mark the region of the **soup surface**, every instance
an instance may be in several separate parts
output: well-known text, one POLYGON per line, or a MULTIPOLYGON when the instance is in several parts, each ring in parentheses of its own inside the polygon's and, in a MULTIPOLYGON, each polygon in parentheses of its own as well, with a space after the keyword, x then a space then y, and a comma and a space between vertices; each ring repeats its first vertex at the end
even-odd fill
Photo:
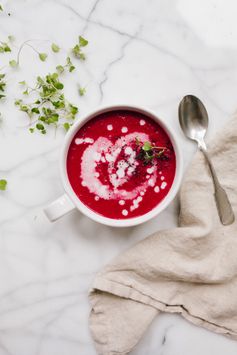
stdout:
POLYGON ((108 112, 97 116, 88 121, 75 135, 69 147, 67 159, 67 172, 70 183, 75 193, 83 204, 95 212, 106 217, 114 219, 125 219, 140 216, 150 211, 162 201, 170 189, 174 180, 176 164, 175 153, 171 141, 163 128, 150 118, 134 111, 121 110, 108 112))

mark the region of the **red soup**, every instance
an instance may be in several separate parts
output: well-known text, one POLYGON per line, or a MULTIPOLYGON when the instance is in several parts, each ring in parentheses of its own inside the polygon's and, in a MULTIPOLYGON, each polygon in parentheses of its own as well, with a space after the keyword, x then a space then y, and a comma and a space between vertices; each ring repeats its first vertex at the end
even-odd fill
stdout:
POLYGON ((67 172, 70 183, 75 193, 83 204, 95 212, 103 216, 114 219, 125 219, 140 216, 150 211, 162 201, 170 189, 174 180, 176 164, 175 153, 171 141, 162 127, 149 117, 135 111, 119 110, 101 114, 88 121, 75 135, 69 147, 67 159, 67 172))

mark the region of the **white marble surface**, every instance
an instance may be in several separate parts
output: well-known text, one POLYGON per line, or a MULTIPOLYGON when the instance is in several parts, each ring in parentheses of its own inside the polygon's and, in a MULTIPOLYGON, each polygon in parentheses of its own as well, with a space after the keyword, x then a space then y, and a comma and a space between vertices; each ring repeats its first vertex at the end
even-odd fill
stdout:
MULTIPOLYGON (((30 49, 24 48, 20 70, 6 69, 8 76, 7 100, 0 103, 0 110, 3 114, 0 133, 0 177, 8 179, 8 191, 0 193, 0 355, 95 355, 95 351, 88 329, 88 319, 89 307, 87 293, 95 274, 114 256, 156 230, 176 225, 177 203, 173 203, 159 217, 139 227, 119 230, 99 225, 76 212, 70 214, 54 224, 50 224, 42 212, 42 207, 62 193, 58 166, 59 150, 64 134, 59 132, 55 139, 53 131, 45 136, 31 135, 27 132, 25 115, 17 111, 13 103, 19 95, 18 81, 25 79, 33 83, 36 76, 53 70, 56 64, 63 62, 68 49, 75 43, 79 34, 83 34, 89 41, 86 63, 77 63, 77 71, 72 75, 66 75, 64 79, 68 98, 80 106, 80 115, 102 104, 122 103, 139 104, 152 109, 171 124, 176 131, 182 144, 186 165, 192 157, 195 150, 192 144, 184 139, 178 125, 177 105, 184 94, 193 93, 199 96, 207 106, 211 118, 209 137, 228 121, 230 114, 236 109, 237 61, 237 33, 236 18, 237 4, 235 0, 202 0, 43 0, 1 0, 5 12, 0 12, 0 40, 10 34, 16 37, 14 53, 0 55, 0 67, 16 54, 17 48, 25 39, 34 39, 34 45, 42 51, 49 52, 50 42, 57 42, 63 49, 58 55, 50 54, 46 62, 42 63, 30 49), (77 83, 87 86, 87 95, 80 99, 77 92, 77 83)), ((193 326, 176 315, 163 315, 157 318, 141 342, 134 351, 132 355, 205 355, 214 354, 237 355, 237 343, 193 326)))

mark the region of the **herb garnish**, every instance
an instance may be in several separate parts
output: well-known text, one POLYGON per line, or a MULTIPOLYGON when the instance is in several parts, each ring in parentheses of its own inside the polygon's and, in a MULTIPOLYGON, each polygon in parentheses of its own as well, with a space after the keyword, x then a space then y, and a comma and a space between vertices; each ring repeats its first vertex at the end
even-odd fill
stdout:
POLYGON ((72 62, 70 57, 68 56, 66 59, 66 64, 62 66, 63 65, 58 65, 56 68, 56 69, 59 74, 63 73, 65 69, 68 69, 69 72, 73 72, 71 71, 75 70, 75 67, 72 62))
MULTIPOLYGON (((75 67, 72 62, 70 57, 68 55, 65 65, 57 65, 56 72, 51 73, 43 77, 38 76, 36 84, 32 89, 24 80, 19 83, 24 86, 24 91, 21 93, 26 96, 34 95, 35 99, 33 102, 29 103, 21 99, 15 100, 15 105, 18 106, 19 110, 25 112, 28 116, 30 120, 30 126, 29 131, 32 133, 37 130, 45 135, 47 131, 46 127, 52 125, 56 128, 63 127, 67 132, 73 123, 78 112, 78 108, 66 100, 63 91, 64 85, 60 80, 60 76, 66 69, 70 72, 74 71, 75 67)), ((78 44, 73 47, 72 51, 75 56, 83 60, 85 59, 85 55, 82 51, 82 47, 87 46, 88 42, 87 40, 80 36, 78 44)), ((17 60, 12 62, 13 66, 19 66, 19 61, 20 53, 24 45, 28 45, 36 51, 26 40, 21 46, 18 52, 17 60)), ((51 48, 53 52, 57 52, 60 50, 59 46, 52 42, 51 48)), ((47 53, 40 53, 37 51, 41 60, 44 61, 47 57, 47 53)), ((79 95, 84 96, 86 89, 82 87, 79 87, 79 95)))
POLYGON ((0 11, 3 11, 3 8, 1 4, 0 5, 0 11))
MULTIPOLYGON (((67 56, 65 65, 57 65, 56 71, 45 76, 38 76, 35 85, 32 87, 27 84, 25 80, 18 83, 23 87, 22 94, 26 97, 31 98, 30 103, 28 99, 18 99, 14 101, 19 110, 26 113, 30 121, 29 126, 29 131, 32 133, 37 130, 43 134, 47 133, 47 127, 52 125, 56 128, 61 127, 68 131, 75 119, 78 112, 78 108, 67 100, 66 99, 63 92, 64 86, 60 79, 60 75, 66 70, 70 72, 74 71, 76 69, 72 62, 71 58, 67 56)), ((20 57, 22 50, 26 45, 36 52, 40 60, 44 62, 48 57, 47 53, 40 52, 29 43, 33 40, 26 40, 20 45, 16 59, 12 59, 9 61, 9 65, 14 68, 20 66, 20 57)), ((86 58, 82 48, 88 45, 88 41, 80 35, 77 43, 71 50, 74 56, 82 60, 86 58)), ((0 41, 0 52, 11 52, 9 42, 13 40, 13 36, 8 36, 8 42, 4 42, 0 41)), ((5 74, 0 74, 0 99, 5 97, 4 93, 6 84, 5 79, 5 74)), ((51 50, 55 53, 60 52, 60 48, 57 44, 53 43, 51 45, 51 50)), ((78 86, 78 92, 80 96, 84 95, 87 90, 83 87, 78 86)), ((0 6, 0 10, 2 10, 1 4, 0 6)))
POLYGON ((154 144, 148 141, 142 143, 138 137, 136 137, 135 140, 136 144, 139 148, 139 150, 137 155, 137 159, 144 160, 145 163, 153 162, 156 159, 161 157, 168 148, 166 147, 155 146, 154 144))
POLYGON ((19 107, 19 110, 25 112, 28 116, 30 120, 30 126, 29 130, 32 134, 36 130, 40 131, 42 134, 46 134, 46 127, 52 125, 56 128, 61 126, 67 131, 73 123, 74 120, 79 109, 66 100, 62 91, 64 87, 63 83, 60 81, 58 73, 54 72, 43 77, 38 76, 36 84, 34 88, 32 88, 25 83, 25 81, 19 83, 24 86, 23 96, 24 95, 36 94, 36 99, 31 103, 27 103, 20 99, 15 101, 15 105, 19 107))
POLYGON ((5 179, 1 179, 0 182, 0 190, 5 191, 7 186, 7 181, 5 179))
POLYGON ((9 52, 11 52, 10 44, 14 39, 14 37, 10 35, 9 34, 8 39, 7 41, 0 41, 0 53, 9 52))
POLYGON ((29 42, 33 41, 32 40, 28 40, 24 42, 23 42, 20 47, 17 54, 17 60, 13 59, 9 61, 9 65, 14 68, 14 67, 18 67, 20 63, 20 55, 24 47, 27 46, 31 48, 32 50, 36 52, 40 60, 44 62, 47 58, 48 57, 47 53, 41 52, 39 52, 36 48, 32 46, 29 42))
POLYGON ((82 60, 86 60, 84 59, 86 58, 84 53, 82 52, 82 48, 88 45, 88 41, 84 38, 81 36, 79 36, 78 43, 79 44, 77 44, 73 47, 72 51, 75 57, 76 57, 82 60))

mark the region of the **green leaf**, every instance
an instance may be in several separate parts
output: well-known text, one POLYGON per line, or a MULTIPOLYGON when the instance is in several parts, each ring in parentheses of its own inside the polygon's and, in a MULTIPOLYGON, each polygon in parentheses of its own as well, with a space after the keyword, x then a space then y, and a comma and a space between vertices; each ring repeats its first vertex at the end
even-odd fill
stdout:
POLYGON ((40 53, 38 54, 40 59, 40 60, 44 62, 47 58, 48 55, 45 53, 40 53))
POLYGON ((0 11, 3 11, 3 8, 1 4, 0 7, 0 11))
POLYGON ((86 59, 85 54, 81 52, 79 54, 79 59, 84 60, 86 59))
POLYGON ((71 71, 75 70, 75 66, 71 65, 69 68, 69 72, 73 72, 71 71))
POLYGON ((6 83, 4 82, 0 82, 0 91, 4 92, 5 90, 6 83))
POLYGON ((6 95, 0 94, 0 99, 4 98, 5 96, 6 98, 6 95))
POLYGON ((17 106, 21 105, 22 101, 23 100, 15 100, 15 105, 17 106))
POLYGON ((5 179, 1 179, 0 182, 0 190, 5 191, 7 186, 7 181, 5 179))
POLYGON ((88 45, 88 40, 87 40, 81 36, 79 36, 79 45, 82 47, 84 47, 88 45))
POLYGON ((66 59, 67 64, 70 65, 72 64, 71 59, 72 58, 68 57, 66 59))
POLYGON ((79 94, 80 96, 84 96, 84 95, 86 92, 86 88, 84 87, 85 88, 80 87, 79 90, 79 94))
POLYGON ((18 66, 18 64, 16 60, 10 60, 9 63, 10 66, 14 68, 18 66))
POLYGON ((26 85, 26 81, 20 81, 19 84, 22 85, 26 85))
POLYGON ((59 90, 61 90, 65 87, 64 86, 62 83, 58 82, 53 85, 59 90))
POLYGON ((15 37, 11 35, 9 35, 8 38, 9 41, 11 42, 15 40, 15 37))
POLYGON ((151 144, 149 141, 145 141, 147 142, 144 142, 144 144, 142 148, 144 151, 150 151, 152 149, 152 145, 151 144))
POLYGON ((67 131, 70 129, 70 124, 66 122, 66 123, 63 124, 64 129, 67 131))
POLYGON ((45 129, 44 125, 40 124, 42 123, 37 123, 36 126, 37 129, 40 130, 44 130, 45 129))
POLYGON ((56 69, 58 72, 60 74, 64 72, 64 67, 62 65, 58 65, 56 68, 56 69))
POLYGON ((32 114, 33 113, 39 114, 40 112, 38 108, 37 107, 33 107, 31 110, 32 114))
POLYGON ((4 52, 11 52, 11 49, 8 44, 5 44, 4 47, 4 52))
POLYGON ((0 47, 0 51, 1 53, 6 52, 11 52, 11 49, 9 45, 7 44, 9 43, 3 42, 0 41, 1 45, 0 47))
POLYGON ((24 90, 22 94, 24 95, 28 95, 29 93, 27 88, 25 91, 24 90))
POLYGON ((76 115, 78 111, 78 108, 76 106, 70 105, 71 110, 71 114, 74 115, 76 115))
POLYGON ((51 47, 52 51, 56 53, 60 51, 60 47, 54 43, 52 43, 51 47))
POLYGON ((24 112, 28 112, 29 111, 29 107, 26 105, 20 105, 20 110, 24 112))
POLYGON ((39 76, 37 78, 37 82, 41 85, 45 84, 44 83, 44 80, 39 76))
POLYGON ((34 132, 34 128, 29 128, 30 133, 33 133, 34 132))

